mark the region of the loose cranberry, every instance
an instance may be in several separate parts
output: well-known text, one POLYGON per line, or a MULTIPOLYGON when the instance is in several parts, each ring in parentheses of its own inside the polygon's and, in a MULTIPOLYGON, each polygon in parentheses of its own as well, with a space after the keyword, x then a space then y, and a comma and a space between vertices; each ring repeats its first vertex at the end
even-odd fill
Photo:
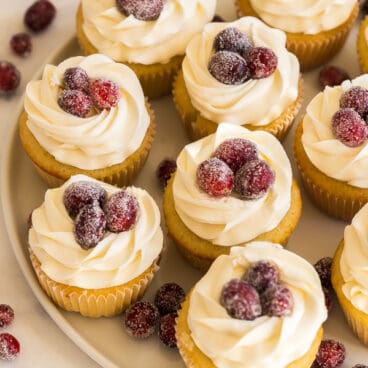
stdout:
POLYGON ((8 326, 13 322, 14 318, 14 311, 9 305, 5 304, 0 304, 0 328, 3 328, 8 326))
POLYGON ((0 61, 0 94, 8 94, 13 92, 16 90, 20 83, 20 73, 16 67, 11 63, 6 61, 0 61))
POLYGON ((285 286, 281 284, 276 284, 267 289, 262 293, 261 298, 263 313, 269 316, 273 317, 282 317, 290 315, 292 311, 293 307, 293 298, 291 293, 289 289, 285 286))
POLYGON ((31 5, 27 10, 25 14, 24 21, 27 26, 34 32, 39 32, 43 30, 48 27, 53 20, 56 14, 56 10, 54 6, 50 1, 46 0, 38 0, 31 5))
POLYGON ((225 22, 224 17, 223 19, 220 15, 216 14, 215 14, 212 20, 212 22, 225 22))
POLYGON ((315 268, 318 274, 321 281, 322 286, 328 289, 331 289, 332 285, 331 284, 331 276, 332 258, 330 257, 324 257, 319 260, 314 264, 314 268, 315 268))
POLYGON ((155 296, 154 303, 158 309, 161 315, 163 315, 174 312, 181 308, 181 304, 185 298, 185 292, 182 287, 175 283, 171 282, 170 283, 166 283, 161 286, 158 290, 155 296))
POLYGON ((85 93, 81 91, 77 90, 71 90, 67 89, 63 90, 59 96, 58 101, 59 106, 66 112, 79 117, 86 117, 89 113, 93 107, 93 103, 90 97, 85 93))
POLYGON ((239 53, 244 52, 244 50, 252 46, 252 44, 248 37, 242 32, 238 29, 233 27, 227 27, 222 31, 218 33, 214 40, 213 46, 216 52, 225 50, 234 52, 239 53))
POLYGON ((17 339, 12 335, 8 333, 1 333, 0 336, 0 359, 3 360, 10 361, 15 359, 18 355, 20 351, 20 345, 17 339))
POLYGON ((333 340, 322 340, 315 361, 317 365, 321 368, 333 368, 337 367, 343 363, 345 359, 345 348, 343 344, 337 341, 333 340))
POLYGON ((232 138, 224 141, 218 146, 213 156, 223 161, 232 169, 234 173, 242 166, 247 162, 256 159, 258 155, 257 149, 254 143, 246 139, 238 138, 232 138))
POLYGON ((178 313, 175 312, 167 314, 165 316, 161 317, 158 334, 160 339, 164 344, 165 345, 171 348, 173 348, 177 346, 176 334, 176 322, 177 314, 178 313))
POLYGON ((227 51, 220 51, 213 55, 209 62, 208 69, 212 76, 220 82, 224 84, 233 85, 237 85, 242 83, 246 81, 249 77, 249 70, 245 60, 238 54, 233 52, 227 51))
POLYGON ((357 147, 364 143, 367 138, 368 129, 365 123, 359 114, 354 110, 350 108, 344 108, 339 110, 333 115, 332 120, 332 132, 335 137, 341 142, 345 145, 349 147, 357 147))
POLYGON ((127 231, 134 227, 136 223, 139 211, 139 204, 136 198, 131 194, 125 190, 123 190, 113 194, 108 200, 106 204, 104 209, 106 214, 107 224, 108 229, 112 232, 120 232, 127 231))
POLYGON ((132 15, 136 18, 140 20, 146 21, 155 20, 159 17, 163 9, 164 4, 162 0, 116 0, 117 7, 123 14, 127 16, 132 15))
POLYGON ((138 301, 129 307, 125 313, 124 323, 127 333, 131 336, 137 338, 147 338, 155 332, 156 328, 159 318, 159 313, 156 307, 151 303, 144 301, 138 301))
POLYGON ((242 280, 238 279, 232 279, 226 284, 224 286, 221 292, 220 303, 226 310, 229 315, 234 318, 244 320, 253 320, 262 314, 262 310, 259 295, 255 288, 246 282, 242 280))
POLYGON ((95 202, 92 204, 88 204, 83 207, 79 212, 75 220, 74 226, 74 230, 75 236, 77 242, 81 247, 83 249, 87 250, 96 246, 102 239, 105 233, 106 225, 106 221, 104 212, 98 204, 95 202))
POLYGON ((335 86, 339 85, 345 80, 351 79, 350 78, 350 77, 346 71, 336 66, 331 65, 323 67, 320 71, 319 76, 319 83, 321 87, 321 88, 325 88, 327 86, 335 86))
POLYGON ((93 81, 90 86, 90 93, 93 101, 95 105, 98 109, 109 109, 117 105, 119 101, 120 97, 120 91, 119 86, 115 83, 109 80, 103 79, 102 78, 93 81))
POLYGON ((171 159, 163 159, 159 164, 156 171, 156 175, 160 182, 162 186, 162 187, 166 187, 167 183, 171 176, 176 170, 177 166, 176 161, 171 159))
POLYGON ((278 283, 279 279, 279 271, 277 266, 273 263, 269 261, 259 261, 250 265, 247 271, 243 277, 244 280, 250 284, 260 293, 266 289, 278 283))
POLYGON ((264 196, 269 189, 273 184, 275 180, 275 173, 265 161, 259 159, 255 159, 244 164, 237 172, 235 176, 234 183, 234 188, 240 195, 246 199, 258 199, 264 196))
POLYGON ((274 51, 268 48, 264 47, 252 47, 245 50, 243 55, 246 61, 250 74, 250 78, 254 79, 258 79, 265 78, 271 75, 276 70, 278 63, 278 59, 274 51))
POLYGON ((86 71, 80 67, 73 67, 65 70, 64 75, 64 80, 65 88, 73 90, 79 90, 84 92, 88 94, 89 92, 89 79, 88 75, 86 71))
POLYGON ((217 197, 221 197, 230 195, 233 187, 234 175, 232 171, 226 163, 214 157, 204 161, 198 166, 196 175, 198 184, 200 189, 204 191, 211 196, 217 197))
POLYGON ((322 289, 324 294, 325 300, 326 310, 327 308, 328 313, 330 313, 333 307, 333 301, 332 296, 330 291, 331 290, 324 287, 322 289))
POLYGON ((341 95, 340 102, 340 108, 351 108, 355 110, 363 119, 367 115, 368 109, 368 90, 359 86, 355 86, 346 91, 341 95))
POLYGON ((32 43, 30 35, 26 33, 20 33, 13 35, 10 41, 10 45, 14 53, 15 53, 20 56, 25 57, 29 55, 31 53, 32 49, 32 43))

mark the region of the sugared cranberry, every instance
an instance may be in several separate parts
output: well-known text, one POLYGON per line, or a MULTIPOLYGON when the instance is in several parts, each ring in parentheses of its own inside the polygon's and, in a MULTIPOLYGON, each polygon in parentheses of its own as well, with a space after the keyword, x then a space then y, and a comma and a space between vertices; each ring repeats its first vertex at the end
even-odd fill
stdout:
POLYGON ((273 184, 275 180, 275 173, 265 161, 257 159, 245 163, 237 172, 235 176, 234 183, 234 187, 237 192, 243 197, 247 199, 258 199, 265 195, 268 190, 273 184))
POLYGON ((321 87, 321 88, 325 88, 327 86, 335 86, 339 85, 345 80, 351 79, 350 78, 350 77, 346 71, 336 66, 330 65, 322 68, 319 73, 319 83, 321 87))
POLYGON ((292 311, 293 307, 293 298, 291 293, 289 289, 285 286, 281 284, 276 284, 265 290, 262 294, 261 297, 263 312, 265 314, 272 317, 282 317, 290 315, 292 311))
POLYGON ((106 225, 106 220, 105 215, 99 204, 95 202, 92 204, 88 204, 83 207, 79 212, 75 220, 74 226, 74 230, 75 236, 77 242, 83 249, 87 250, 96 246, 102 239, 105 233, 106 225))
POLYGON ((161 286, 158 290, 155 296, 154 303, 158 309, 161 315, 164 315, 169 313, 174 312, 181 308, 181 304, 185 298, 185 293, 182 287, 175 283, 171 282, 170 283, 166 283, 161 286))
POLYGON ((85 93, 79 90, 71 90, 67 89, 63 90, 59 96, 58 101, 59 106, 66 112, 79 117, 86 117, 89 113, 93 107, 93 103, 90 97, 85 93))
POLYGON ((84 92, 88 94, 89 92, 89 79, 88 75, 86 71, 80 67, 73 67, 65 70, 64 75, 64 80, 65 88, 73 90, 79 90, 84 92))
POLYGON ((176 161, 171 159, 163 159, 159 164, 156 171, 156 175, 160 182, 162 186, 162 187, 166 187, 167 183, 171 176, 176 170, 177 166, 176 161))
POLYGON ((161 341, 162 342, 167 346, 171 348, 173 348, 177 346, 176 334, 176 322, 177 314, 178 313, 175 312, 167 314, 165 316, 161 317, 158 334, 161 341))
POLYGON ((27 10, 25 14, 24 21, 25 23, 32 31, 37 32, 41 31, 48 27, 54 18, 56 13, 56 10, 54 6, 50 1, 46 0, 38 0, 31 5, 27 10))
POLYGON ((20 33, 13 35, 10 41, 10 45, 14 53, 15 53, 20 56, 25 57, 29 55, 31 53, 32 49, 32 43, 30 35, 26 33, 20 33))
POLYGON ((139 211, 139 204, 136 198, 131 194, 125 190, 123 190, 113 194, 108 200, 106 204, 104 209, 106 214, 107 224, 108 229, 112 232, 121 232, 130 230, 136 223, 139 211))
POLYGON ((367 115, 368 109, 368 90, 359 86, 354 86, 348 90, 343 93, 340 98, 340 108, 351 108, 355 110, 363 119, 367 115))
POLYGON ((156 328, 159 318, 159 313, 156 307, 151 303, 144 301, 138 301, 130 306, 125 313, 124 323, 127 333, 131 336, 137 338, 147 338, 155 332, 156 328))
POLYGON ((322 286, 328 289, 332 288, 331 287, 331 276, 332 258, 330 257, 324 257, 317 261, 314 265, 314 267, 318 274, 321 281, 322 286))
POLYGON ((204 161, 198 166, 196 175, 198 184, 201 190, 205 191, 208 194, 215 197, 221 197, 225 196, 230 195, 233 187, 234 175, 232 171, 227 164, 219 159, 214 157, 204 161))
POLYGON ((0 95, 3 94, 8 94, 13 92, 16 90, 20 83, 20 73, 16 67, 11 63, 6 61, 0 61, 0 95))
POLYGON ((242 32, 238 29, 233 27, 227 27, 222 31, 218 33, 214 40, 213 46, 216 52, 225 50, 234 52, 239 53, 244 52, 244 50, 252 46, 251 42, 247 36, 242 32))
POLYGON ((253 320, 262 314, 262 310, 259 295, 255 288, 248 283, 242 280, 238 279, 233 279, 226 283, 221 292, 220 303, 226 310, 229 315, 234 318, 244 320, 253 320))
POLYGON ((119 86, 115 83, 109 80, 103 79, 98 79, 93 81, 90 85, 90 91, 91 97, 95 105, 99 109, 109 109, 117 105, 120 98, 120 91, 119 86))
POLYGON ((3 360, 9 361, 13 360, 18 356, 20 349, 20 345, 17 339, 12 335, 8 333, 1 333, 0 336, 0 359, 3 360))
POLYGON ((254 79, 258 79, 265 78, 269 76, 276 70, 278 63, 278 59, 274 51, 268 48, 264 47, 253 47, 246 49, 243 55, 246 61, 250 74, 250 78, 254 79))
POLYGON ((257 149, 254 143, 246 139, 238 138, 232 138, 224 141, 218 146, 213 156, 223 161, 232 169, 234 173, 242 166, 247 162, 256 159, 258 154, 257 149))
POLYGON ((156 20, 160 15, 163 9, 164 4, 162 0, 116 0, 117 7, 123 14, 127 16, 132 15, 136 18, 143 21, 156 20))
POLYGON ((325 300, 326 310, 327 308, 328 313, 331 312, 333 305, 333 301, 330 289, 323 287, 322 289, 324 294, 325 300))
POLYGON ((220 15, 216 14, 215 14, 212 20, 212 22, 225 22, 225 21, 220 15))
POLYGON ((14 319, 14 311, 9 305, 5 304, 0 304, 0 328, 2 328, 6 327, 10 325, 14 319))
POLYGON ((213 55, 209 62, 208 69, 212 76, 220 82, 225 84, 232 85, 236 85, 240 84, 244 82, 248 79, 249 75, 249 70, 245 61, 239 54, 233 52, 227 51, 220 51, 213 55))
POLYGON ((321 368, 333 368, 337 367, 342 364, 345 359, 345 348, 343 344, 337 341, 328 339, 326 340, 322 340, 315 361, 317 365, 321 368))
POLYGON ((279 282, 279 271, 277 266, 273 263, 269 261, 258 261, 258 262, 251 264, 244 276, 243 279, 254 287, 260 293, 279 282))
POLYGON ((333 115, 332 120, 332 132, 337 139, 345 145, 349 147, 357 147, 364 143, 365 139, 366 141, 368 131, 365 123, 361 117, 356 111, 351 108, 344 108, 339 110, 333 115))

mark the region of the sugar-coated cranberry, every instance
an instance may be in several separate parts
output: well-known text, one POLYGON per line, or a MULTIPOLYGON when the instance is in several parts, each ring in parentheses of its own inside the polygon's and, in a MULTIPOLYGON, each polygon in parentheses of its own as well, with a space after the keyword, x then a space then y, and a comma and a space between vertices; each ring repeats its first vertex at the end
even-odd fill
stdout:
POLYGON ((246 81, 249 77, 249 70, 245 60, 239 54, 229 51, 219 51, 213 55, 209 62, 208 69, 212 76, 220 82, 224 84, 233 85, 237 85, 242 83, 246 81))
POLYGON ((136 223, 139 212, 139 204, 136 198, 126 190, 122 190, 113 194, 107 201, 104 209, 105 209, 107 224, 108 229, 112 232, 120 232, 127 231, 134 227, 136 223))
POLYGON ((321 281, 322 286, 328 289, 332 288, 331 283, 331 276, 332 258, 330 257, 324 257, 320 259, 314 264, 314 267, 318 274, 321 281))
POLYGON ((10 43, 11 48, 15 54, 24 57, 28 56, 31 53, 32 49, 32 43, 30 35, 26 33, 22 32, 23 33, 18 33, 12 36, 10 43))
POLYGON ((250 74, 250 78, 254 79, 258 79, 265 78, 271 75, 276 70, 278 63, 278 59, 274 51, 269 48, 263 47, 250 47, 244 51, 243 55, 246 61, 250 74))
POLYGON ((228 165, 223 161, 215 157, 204 161, 198 166, 196 175, 198 184, 200 189, 204 191, 211 196, 217 197, 221 197, 230 195, 233 187, 234 175, 232 171, 228 165))
POLYGON ((79 67, 73 67, 66 69, 64 73, 64 80, 65 88, 73 90, 79 90, 84 92, 88 94, 89 92, 89 78, 87 73, 83 68, 79 67))
POLYGON ((156 171, 156 175, 160 182, 162 186, 162 187, 166 187, 167 183, 171 176, 176 170, 177 166, 176 161, 171 159, 163 159, 159 164, 156 171))
POLYGON ((90 87, 90 94, 93 101, 95 105, 98 109, 109 109, 117 105, 119 101, 120 97, 120 90, 118 85, 112 81, 101 78, 95 80, 91 82, 90 87))
POLYGON ((273 184, 275 180, 275 174, 267 162, 259 159, 255 159, 244 164, 237 172, 235 176, 234 183, 234 188, 240 195, 246 199, 258 199, 265 195, 266 193, 273 184))
POLYGON ((337 341, 329 339, 326 339, 321 342, 315 361, 317 365, 321 368, 333 368, 337 367, 343 363, 345 359, 345 348, 343 344, 337 341))
POLYGON ((128 334, 133 337, 138 338, 147 338, 155 332, 158 323, 159 317, 159 313, 156 307, 152 303, 145 301, 138 301, 130 306, 125 313, 124 322, 125 328, 128 334))
POLYGON ((61 109, 62 109, 66 112, 79 117, 86 117, 89 113, 93 107, 93 103, 90 97, 85 93, 79 90, 72 90, 66 89, 61 92, 58 99, 58 103, 61 109))
POLYGON ((242 32, 238 29, 234 27, 227 27, 216 35, 213 46, 216 52, 225 50, 234 52, 239 53, 243 52, 246 49, 252 46, 252 44, 248 37, 242 32))
POLYGON ((5 61, 0 61, 0 94, 9 94, 15 91, 19 85, 20 83, 20 73, 16 67, 12 63, 5 61))
POLYGON ((332 120, 332 132, 335 137, 341 142, 345 145, 349 147, 357 147, 364 143, 367 138, 368 131, 365 122, 357 112, 351 108, 344 108, 339 110, 333 115, 332 120))
POLYGON ((140 20, 146 21, 155 20, 159 17, 163 9, 164 4, 162 0, 116 0, 117 7, 123 14, 127 16, 132 15, 136 18, 140 20))
POLYGON ((155 296, 154 303, 158 309, 161 315, 163 315, 174 312, 181 308, 181 304, 185 298, 185 292, 182 287, 175 283, 171 282, 170 283, 166 283, 161 286, 158 290, 155 296))
POLYGON ((351 108, 358 112, 360 116, 364 118, 367 114, 368 110, 368 90, 359 86, 354 86, 349 89, 342 94, 340 98, 340 108, 351 108))
POLYGON ((330 289, 324 287, 322 288, 324 295, 326 308, 329 314, 331 311, 333 307, 333 300, 330 289))
POLYGON ((279 279, 279 270, 277 266, 273 263, 269 261, 259 261, 250 265, 243 277, 243 279, 254 287, 260 293, 266 289, 278 283, 279 279))
POLYGON ((14 318, 14 311, 9 305, 5 304, 0 304, 0 328, 3 328, 8 326, 13 322, 14 318))
POLYGON ((174 312, 165 315, 161 317, 159 325, 158 335, 161 341, 165 345, 171 348, 173 348, 177 346, 176 334, 176 322, 177 314, 178 313, 174 312))
POLYGON ((27 10, 25 14, 24 21, 25 23, 32 31, 37 32, 41 31, 48 27, 54 18, 56 13, 56 10, 54 6, 50 1, 46 0, 38 0, 31 5, 27 10))
POLYGON ((0 359, 3 360, 10 361, 15 359, 18 355, 20 351, 20 345, 17 339, 12 335, 8 333, 1 333, 0 336, 0 359))
POLYGON ((262 314, 262 309, 259 295, 255 288, 248 283, 240 279, 233 279, 226 283, 223 288, 221 292, 220 301, 221 304, 226 310, 229 315, 234 318, 244 320, 253 320, 262 314))
POLYGON ((261 294, 261 298, 263 313, 269 316, 274 317, 282 317, 290 315, 292 311, 294 303, 292 295, 289 289, 285 285, 279 284, 275 284, 268 288, 261 294))
POLYGON ((213 17, 211 22, 225 22, 224 17, 223 19, 220 15, 216 14, 215 13, 214 17, 213 17))
POLYGON ((319 84, 321 88, 325 88, 327 86, 335 86, 339 85, 345 80, 351 79, 347 72, 339 67, 331 65, 328 66, 325 66, 320 70, 319 75, 319 84))
POLYGON ((85 250, 95 247, 102 239, 105 233, 106 227, 106 220, 104 212, 97 202, 92 203, 94 204, 87 204, 79 211, 74 223, 74 232, 77 243, 85 250))
POLYGON ((219 145, 215 151, 214 156, 223 161, 232 169, 234 173, 242 166, 247 162, 256 159, 258 155, 257 149, 254 143, 246 139, 240 138, 232 138, 224 141, 219 145))

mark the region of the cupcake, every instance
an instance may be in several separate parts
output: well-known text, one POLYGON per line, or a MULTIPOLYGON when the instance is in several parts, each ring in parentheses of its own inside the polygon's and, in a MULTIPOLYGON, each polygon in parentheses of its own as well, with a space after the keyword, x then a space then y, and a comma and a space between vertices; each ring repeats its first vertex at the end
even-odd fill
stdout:
POLYGON ((318 275, 311 264, 296 254, 283 249, 279 245, 268 242, 252 242, 246 247, 233 247, 229 255, 223 255, 216 259, 209 270, 193 288, 183 304, 177 321, 176 334, 179 351, 187 367, 208 368, 251 367, 268 368, 271 361, 274 368, 309 368, 315 359, 322 336, 322 323, 328 318, 320 281, 318 275))
POLYGON ((83 175, 75 175, 60 187, 51 189, 46 192, 43 204, 32 212, 32 225, 29 231, 29 246, 31 262, 42 287, 55 304, 68 311, 78 312, 85 316, 91 317, 112 316, 120 313, 142 296, 158 268, 157 263, 163 247, 163 235, 160 226, 160 212, 155 202, 145 190, 134 187, 128 187, 123 190, 83 175))
POLYGON ((123 64, 116 63, 104 55, 92 55, 88 57, 71 57, 57 66, 46 65, 41 80, 28 82, 25 93, 24 110, 19 120, 19 133, 23 147, 39 173, 49 186, 54 187, 59 186, 73 175, 84 174, 106 182, 122 186, 129 184, 142 168, 148 156, 152 143, 155 129, 152 111, 146 102, 139 82, 133 71, 123 64))
POLYGON ((177 158, 177 169, 164 191, 163 208, 168 232, 183 255, 193 266, 202 269, 207 269, 215 258, 223 254, 228 254, 233 246, 242 245, 254 240, 264 240, 285 244, 297 225, 301 212, 301 201, 299 189, 293 177, 289 160, 283 148, 277 139, 269 133, 261 131, 253 131, 231 124, 224 123, 219 125, 216 133, 185 146, 177 158))
POLYGON ((342 47, 351 29, 359 11, 359 2, 356 0, 321 0, 309 2, 310 1, 285 1, 269 0, 265 1, 251 0, 236 0, 236 4, 239 16, 243 16, 247 15, 254 16, 260 19, 270 26, 285 31, 287 38, 287 48, 297 56, 302 70, 305 71, 321 65, 326 62, 336 54, 342 47))
POLYGON ((368 105, 368 75, 362 75, 351 81, 345 81, 339 86, 326 88, 312 99, 306 109, 306 113, 296 130, 294 149, 296 161, 306 191, 315 205, 328 215, 345 220, 350 221, 354 215, 368 200, 368 178, 366 174, 368 169, 368 155, 367 128, 365 123, 366 109, 368 105))
POLYGON ((205 26, 202 34, 195 36, 187 47, 182 67, 174 83, 173 90, 174 101, 190 138, 195 140, 215 132, 219 123, 224 121, 253 130, 266 130, 281 139, 285 136, 300 108, 302 82, 299 71, 299 64, 295 56, 285 49, 285 34, 281 31, 272 29, 254 17, 246 17, 230 23, 210 23, 205 26))
POLYGON ((368 73, 368 31, 367 27, 368 23, 368 17, 365 17, 363 21, 361 23, 359 27, 357 43, 357 48, 359 60, 360 67, 362 72, 364 73, 368 73))
POLYGON ((77 35, 80 46, 85 55, 100 53, 107 55, 116 61, 126 64, 134 70, 142 85, 145 95, 152 98, 162 96, 170 93, 173 79, 180 67, 185 49, 190 39, 202 30, 203 26, 211 20, 215 14, 216 0, 146 0, 137 2, 133 0, 124 1, 120 0, 82 0, 77 13, 77 35))

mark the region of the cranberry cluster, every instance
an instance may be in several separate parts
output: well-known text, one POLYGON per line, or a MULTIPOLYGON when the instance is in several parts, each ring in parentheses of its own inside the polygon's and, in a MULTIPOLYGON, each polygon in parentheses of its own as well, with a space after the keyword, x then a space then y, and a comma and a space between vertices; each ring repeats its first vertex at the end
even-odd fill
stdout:
POLYGON ((196 175, 198 184, 201 189, 211 196, 217 197, 221 197, 230 195, 234 189, 242 198, 249 199, 258 199, 264 196, 275 180, 275 174, 268 163, 258 157, 258 152, 256 146, 251 141, 240 138, 227 139, 219 145, 211 158, 204 161, 198 166, 196 175))
POLYGON ((97 183, 88 181, 79 181, 71 184, 66 188, 63 196, 63 200, 65 207, 71 218, 74 218, 74 232, 76 240, 83 249, 89 249, 95 247, 102 239, 106 231, 117 232, 127 231, 134 227, 139 211, 139 204, 135 197, 126 190, 122 190, 113 194, 108 199, 106 191, 97 183))
MULTIPOLYGON (((15 359, 19 353, 20 349, 20 345, 17 339, 12 335, 8 333, 0 333, 0 360, 4 360, 9 361, 15 359)), ((0 304, 0 328, 4 328, 9 326, 13 322, 14 318, 14 311, 9 305, 5 304, 0 304)))
POLYGON ((160 15, 163 9, 164 4, 162 0, 116 0, 116 5, 119 11, 126 16, 132 15, 136 18, 140 20, 147 21, 156 20, 160 15))
POLYGON ((276 70, 278 61, 276 54, 270 49, 266 47, 255 47, 247 36, 242 32, 236 28, 232 27, 228 27, 216 35, 213 45, 215 53, 209 61, 208 68, 213 77, 222 83, 232 85, 236 85, 241 84, 250 79, 259 79, 268 77, 276 70))
POLYGON ((220 302, 230 316, 236 319, 247 320, 253 320, 262 315, 267 315, 271 317, 283 317, 291 314, 293 306, 293 298, 289 289, 284 285, 280 283, 279 271, 276 265, 269 261, 258 261, 250 266, 242 279, 233 279, 226 283, 221 291, 220 302))

